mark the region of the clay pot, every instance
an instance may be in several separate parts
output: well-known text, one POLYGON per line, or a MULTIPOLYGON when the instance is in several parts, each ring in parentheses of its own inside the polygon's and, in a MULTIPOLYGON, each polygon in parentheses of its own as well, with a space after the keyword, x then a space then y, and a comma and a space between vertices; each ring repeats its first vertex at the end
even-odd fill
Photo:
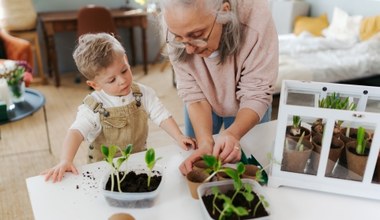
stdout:
MULTIPOLYGON (((333 172, 332 171, 344 148, 344 142, 336 137, 333 137, 330 145, 330 149, 326 168, 326 174, 329 175, 333 172)), ((314 147, 313 150, 311 157, 312 165, 312 169, 316 172, 317 172, 319 164, 320 159, 320 155, 322 147, 321 145, 322 143, 322 137, 321 135, 317 135, 312 138, 312 143, 314 147)))
POLYGON ((291 125, 290 125, 286 127, 286 137, 289 138, 294 139, 292 140, 298 141, 303 132, 305 132, 304 139, 305 140, 306 140, 310 141, 311 133, 311 131, 310 130, 306 128, 301 126, 300 128, 301 130, 301 134, 299 135, 294 136, 294 135, 290 133, 290 131, 292 127, 291 125))
POLYGON ((351 141, 346 144, 346 150, 347 166, 349 171, 348 177, 353 180, 356 180, 361 181, 363 178, 364 173, 366 166, 368 158, 369 150, 369 146, 366 147, 364 155, 358 155, 356 152, 356 147, 357 141, 351 141))
POLYGON ((305 173, 305 168, 308 160, 311 154, 313 147, 313 146, 310 141, 305 140, 301 141, 304 146, 304 150, 300 151, 294 150, 295 146, 297 142, 290 140, 289 141, 289 150, 285 147, 283 155, 283 158, 281 170, 299 173, 305 173))
POLYGON ((202 184, 209 176, 209 174, 203 170, 197 169, 195 169, 191 171, 186 175, 187 182, 191 195, 194 199, 199 199, 198 197, 197 190, 198 186, 202 184))

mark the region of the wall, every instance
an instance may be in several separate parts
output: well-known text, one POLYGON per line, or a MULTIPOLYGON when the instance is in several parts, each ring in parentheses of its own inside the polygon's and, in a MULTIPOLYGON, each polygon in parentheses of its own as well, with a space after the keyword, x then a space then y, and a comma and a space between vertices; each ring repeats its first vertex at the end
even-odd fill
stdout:
POLYGON ((304 0, 311 4, 311 16, 318 16, 323 13, 327 13, 330 20, 331 20, 334 7, 338 7, 349 13, 351 15, 360 15, 369 16, 380 15, 380 1, 376 0, 304 0))
MULTIPOLYGON (((76 10, 88 4, 95 4, 105 6, 111 8, 128 7, 137 8, 142 7, 131 0, 127 5, 126 0, 33 0, 34 6, 37 12, 53 11, 76 10)), ((60 73, 77 71, 72 57, 72 53, 75 46, 76 34, 72 31, 67 33, 60 33, 55 36, 57 54, 58 56, 58 65, 60 73)), ((160 36, 159 36, 155 18, 151 14, 148 18, 147 40, 148 50, 148 61, 153 62, 159 52, 160 46, 160 36)), ((141 32, 137 27, 134 32, 135 36, 136 60, 138 64, 142 64, 141 32)), ((128 42, 129 36, 129 32, 120 28, 118 31, 120 36, 121 36, 128 54, 130 57, 130 46, 128 42)), ((39 24, 39 31, 41 31, 41 27, 39 24)), ((45 61, 45 71, 47 70, 45 61)), ((44 52, 44 57, 47 57, 44 52)), ((40 43, 43 43, 42 39, 40 43)))

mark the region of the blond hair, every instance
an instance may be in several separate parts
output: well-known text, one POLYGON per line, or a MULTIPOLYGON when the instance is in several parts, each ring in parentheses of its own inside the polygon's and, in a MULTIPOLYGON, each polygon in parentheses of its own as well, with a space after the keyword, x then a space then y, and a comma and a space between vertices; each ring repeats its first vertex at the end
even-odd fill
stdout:
POLYGON ((78 69, 87 79, 92 80, 105 68, 109 67, 113 62, 116 56, 125 54, 125 49, 117 39, 113 36, 107 33, 99 33, 95 34, 85 34, 80 37, 73 53, 73 57, 75 62, 78 69))

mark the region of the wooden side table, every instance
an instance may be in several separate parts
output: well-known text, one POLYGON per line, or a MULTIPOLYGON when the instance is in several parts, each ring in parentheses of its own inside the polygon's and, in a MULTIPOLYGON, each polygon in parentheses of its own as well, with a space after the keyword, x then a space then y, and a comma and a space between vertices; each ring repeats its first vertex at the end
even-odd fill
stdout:
MULTIPOLYGON (((49 153, 52 153, 51 149, 51 145, 49 132, 46 113, 45 103, 45 99, 44 95, 40 92, 34 89, 26 88, 25 90, 24 99, 25 99, 23 102, 15 103, 15 108, 12 110, 8 112, 8 117, 9 119, 5 121, 0 121, 0 125, 1 125, 17 121, 25 118, 32 115, 40 109, 42 108, 43 109, 44 119, 48 143, 49 153)), ((1 130, 0 132, 0 141, 1 139, 1 130)))

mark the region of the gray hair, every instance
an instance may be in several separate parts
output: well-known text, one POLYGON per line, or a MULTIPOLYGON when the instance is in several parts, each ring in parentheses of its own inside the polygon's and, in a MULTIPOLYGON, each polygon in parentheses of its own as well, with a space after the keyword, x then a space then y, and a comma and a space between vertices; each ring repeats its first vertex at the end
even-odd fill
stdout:
POLYGON ((90 80, 94 79, 96 75, 98 75, 100 71, 110 66, 113 62, 116 56, 125 54, 125 50, 121 43, 113 36, 107 33, 99 33, 95 34, 85 34, 80 37, 73 53, 73 57, 75 61, 76 65, 78 69, 86 78, 90 80))
MULTIPOLYGON (((219 47, 220 61, 221 65, 226 60, 227 56, 232 55, 237 53, 240 48, 242 37, 241 25, 238 18, 237 4, 237 0, 161 0, 160 3, 162 12, 161 17, 163 36, 165 36, 167 27, 162 15, 168 7, 174 7, 197 8, 202 7, 203 10, 207 10, 214 14, 218 13, 218 17, 216 22, 223 24, 223 29, 219 47), (230 11, 225 12, 220 10, 221 5, 227 1, 230 5, 230 11)), ((187 54, 184 48, 174 48, 171 50, 169 50, 175 61, 185 61, 190 55, 187 54)))

